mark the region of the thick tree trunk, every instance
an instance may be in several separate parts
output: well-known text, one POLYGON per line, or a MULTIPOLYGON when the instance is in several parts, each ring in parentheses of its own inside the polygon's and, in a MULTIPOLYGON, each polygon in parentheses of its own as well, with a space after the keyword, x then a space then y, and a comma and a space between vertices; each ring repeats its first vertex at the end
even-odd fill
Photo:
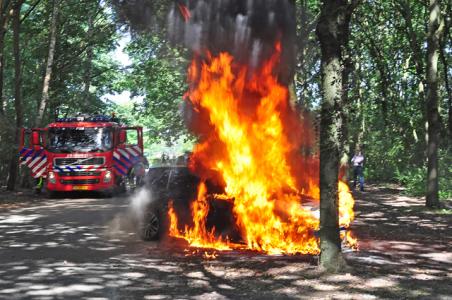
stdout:
MULTIPOLYGON (((339 177, 343 182, 348 182, 348 175, 350 146, 348 142, 349 133, 348 129, 348 125, 349 113, 351 106, 350 100, 348 96, 349 88, 349 76, 353 68, 353 64, 346 46, 344 49, 347 49, 346 58, 344 59, 342 69, 342 78, 341 82, 342 86, 341 97, 342 108, 339 115, 341 128, 340 129, 339 139, 340 145, 340 164, 339 177)), ((346 39, 343 44, 347 45, 349 40, 349 34, 348 32, 343 35, 347 38, 346 39)), ((349 20, 346 22, 349 23, 349 20)))
POLYGON ((54 0, 53 6, 53 10, 51 24, 49 42, 48 55, 45 74, 44 79, 41 99, 36 118, 35 122, 36 126, 40 126, 42 122, 46 108, 48 104, 49 96, 49 88, 52 75, 52 70, 54 58, 56 41, 57 37, 57 23, 59 12, 60 0, 54 0))
POLYGON ((14 90, 15 100, 14 104, 16 113, 16 115, 15 147, 13 147, 11 151, 11 156, 9 169, 9 173, 7 185, 7 190, 11 191, 15 189, 18 171, 18 148, 20 129, 23 125, 23 113, 21 93, 22 80, 21 71, 20 46, 20 11, 23 1, 19 1, 14 5, 13 18, 13 48, 15 71, 15 85, 14 90))
POLYGON ((429 18, 427 44, 427 51, 428 55, 427 62, 427 104, 426 102, 428 129, 427 160, 427 180, 426 203, 426 207, 440 207, 438 194, 439 190, 438 183, 438 157, 439 137, 440 125, 438 107, 438 72, 437 68, 438 64, 440 46, 439 42, 444 28, 444 24, 441 19, 441 14, 439 0, 430 0, 429 11, 429 18))
POLYGON ((316 32, 321 46, 322 59, 321 63, 323 100, 321 107, 320 140, 320 245, 321 249, 320 264, 325 270, 335 272, 340 271, 346 264, 341 252, 338 218, 338 185, 339 157, 341 148, 340 133, 342 126, 342 119, 341 115, 343 88, 342 84, 343 68, 343 61, 342 50, 346 45, 348 38, 350 16, 355 4, 350 5, 344 0, 324 0, 321 9, 321 13, 316 32))
POLYGON ((338 136, 341 125, 337 123, 340 119, 335 108, 340 98, 336 98, 341 89, 340 82, 341 67, 339 59, 337 58, 326 63, 322 67, 322 82, 324 97, 321 110, 320 133, 320 230, 321 252, 320 260, 321 266, 330 271, 339 271, 345 262, 342 257, 339 233, 338 218, 338 197, 337 190, 338 180, 339 150, 340 146, 338 136))

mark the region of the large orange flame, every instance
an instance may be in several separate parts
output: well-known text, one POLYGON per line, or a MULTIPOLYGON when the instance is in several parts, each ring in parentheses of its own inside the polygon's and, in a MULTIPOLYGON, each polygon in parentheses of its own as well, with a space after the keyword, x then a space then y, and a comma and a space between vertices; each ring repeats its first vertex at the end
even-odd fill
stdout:
MULTIPOLYGON (((300 148, 312 152, 314 145, 314 135, 308 119, 300 120, 300 115, 290 105, 288 88, 280 83, 274 74, 274 70, 278 64, 281 48, 278 44, 272 57, 259 70, 252 70, 249 66, 236 63, 229 53, 221 53, 215 57, 209 56, 202 65, 195 59, 189 70, 189 80, 192 86, 187 95, 187 99, 199 114, 199 119, 205 123, 197 125, 201 134, 201 143, 195 147, 191 168, 200 175, 208 174, 208 170, 214 170, 221 174, 227 196, 233 200, 233 211, 246 248, 272 254, 316 254, 320 252, 317 237, 313 234, 319 228, 319 220, 311 211, 305 200, 309 199, 318 206, 319 195, 318 174, 319 160, 310 153, 302 155, 300 148)), ((169 210, 170 222, 170 235, 186 239, 193 246, 225 250, 245 247, 216 237, 214 230, 207 231, 205 222, 208 211, 205 185, 201 183, 196 201, 192 204, 193 227, 180 232, 177 227, 177 216, 171 205, 169 210)), ((348 226, 353 218, 353 207, 354 201, 346 184, 339 182, 340 226, 348 226)))
POLYGON ((168 212, 170 220, 169 234, 174 237, 183 238, 187 240, 191 246, 196 247, 214 248, 220 250, 230 250, 232 249, 228 240, 224 240, 220 238, 216 239, 214 227, 211 231, 207 231, 206 220, 209 210, 209 206, 206 197, 206 187, 204 183, 201 183, 198 188, 197 199, 192 202, 191 209, 193 217, 193 222, 194 226, 190 229, 187 225, 183 233, 179 233, 177 218, 172 201, 169 202, 169 208, 168 212))

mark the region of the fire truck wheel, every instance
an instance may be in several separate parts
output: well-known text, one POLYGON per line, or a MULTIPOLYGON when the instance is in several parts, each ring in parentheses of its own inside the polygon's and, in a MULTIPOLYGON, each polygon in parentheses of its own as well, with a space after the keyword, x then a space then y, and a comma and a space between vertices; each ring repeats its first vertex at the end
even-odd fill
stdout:
POLYGON ((61 198, 63 194, 61 192, 53 191, 48 191, 47 193, 47 197, 53 199, 57 199, 61 198))
POLYGON ((124 191, 127 193, 129 193, 133 191, 136 187, 136 176, 132 173, 128 176, 124 178, 124 191))
POLYGON ((101 192, 101 195, 106 198, 112 198, 113 196, 113 192, 111 191, 105 191, 101 192))
POLYGON ((142 186, 143 179, 142 176, 137 176, 134 170, 135 169, 132 169, 128 176, 125 177, 123 181, 124 187, 124 191, 127 193, 132 192, 138 187, 142 186))
POLYGON ((140 222, 139 225, 139 234, 142 240, 149 241, 154 240, 158 240, 160 235, 161 229, 161 220, 160 220, 158 212, 151 210, 146 213, 146 214, 140 222))

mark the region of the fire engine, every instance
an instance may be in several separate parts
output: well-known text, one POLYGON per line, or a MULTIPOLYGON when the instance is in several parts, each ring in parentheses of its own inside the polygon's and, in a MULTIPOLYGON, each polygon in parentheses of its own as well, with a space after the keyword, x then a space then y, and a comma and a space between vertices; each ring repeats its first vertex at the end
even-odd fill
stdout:
POLYGON ((21 129, 20 150, 19 156, 20 164, 29 168, 31 175, 38 181, 37 192, 43 185, 51 193, 74 191, 99 191, 109 193, 119 190, 131 190, 140 184, 146 170, 148 163, 143 153, 143 128, 138 126, 129 127, 122 124, 113 116, 80 116, 68 118, 57 118, 55 122, 44 128, 21 129))

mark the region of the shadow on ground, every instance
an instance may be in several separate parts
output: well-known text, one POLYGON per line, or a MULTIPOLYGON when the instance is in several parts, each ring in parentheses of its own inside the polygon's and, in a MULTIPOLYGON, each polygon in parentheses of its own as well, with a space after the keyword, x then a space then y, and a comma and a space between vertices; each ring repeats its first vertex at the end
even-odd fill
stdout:
POLYGON ((175 241, 160 243, 145 243, 138 240, 127 217, 128 200, 121 198, 104 199, 98 198, 41 200, 40 204, 1 211, 0 219, 0 299, 25 299, 29 298, 50 299, 58 298, 135 299, 278 299, 285 298, 314 299, 372 299, 389 298, 396 299, 415 298, 450 299, 452 291, 451 215, 423 210, 423 200, 402 196, 397 188, 381 188, 373 186, 365 193, 356 194, 357 202, 356 208, 357 216, 353 228, 360 241, 360 251, 344 254, 352 269, 343 274, 329 275, 320 273, 317 267, 317 257, 307 256, 268 256, 245 252, 217 253, 218 257, 214 259, 205 259, 205 251, 188 252, 175 241))

